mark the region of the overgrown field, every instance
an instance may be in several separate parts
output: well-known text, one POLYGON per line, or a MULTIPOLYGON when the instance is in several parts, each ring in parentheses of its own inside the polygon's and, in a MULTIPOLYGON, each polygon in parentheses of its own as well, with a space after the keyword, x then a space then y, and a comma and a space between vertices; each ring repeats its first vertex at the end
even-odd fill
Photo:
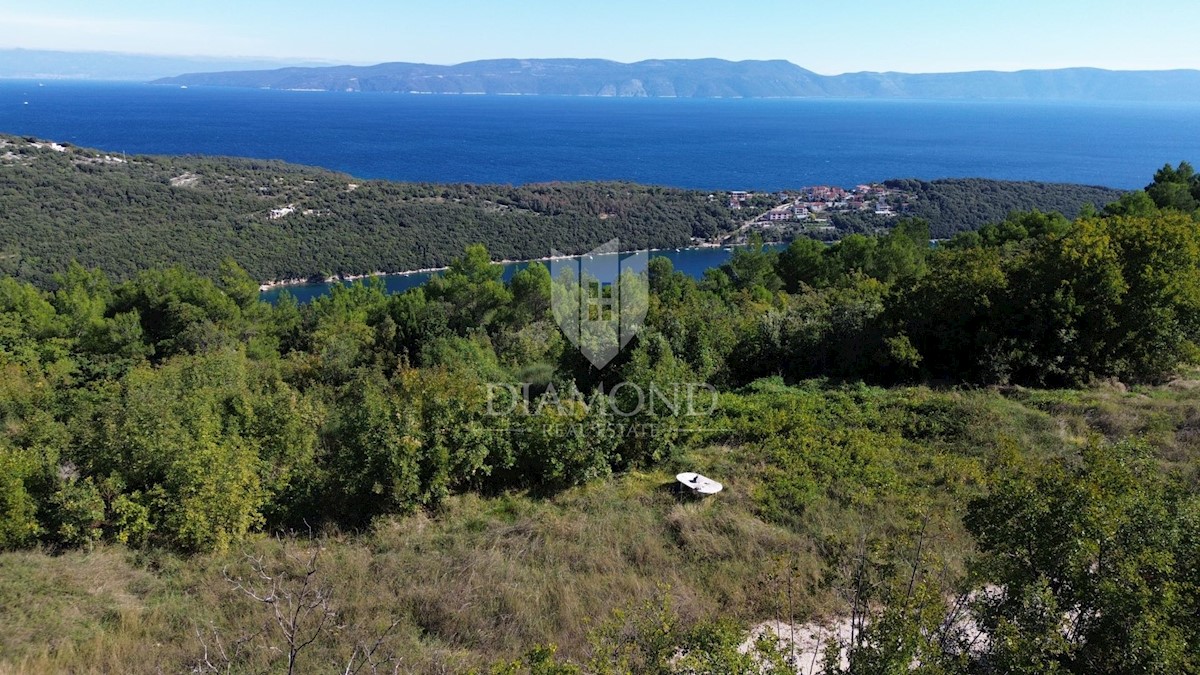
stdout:
POLYGON ((724 618, 744 627, 766 619, 817 620, 850 613, 856 565, 864 549, 875 575, 907 570, 919 539, 929 566, 948 576, 947 587, 964 582, 976 548, 962 521, 968 503, 988 490, 1007 464, 1061 460, 1077 465, 1082 447, 1141 438, 1161 468, 1195 488, 1200 445, 1200 385, 1182 379, 1165 386, 1076 390, 877 388, 762 382, 739 393, 723 395, 709 442, 659 470, 631 472, 543 498, 519 492, 451 497, 435 512, 381 519, 367 532, 300 532, 298 538, 258 536, 218 554, 186 556, 105 544, 65 552, 23 551, 0 554, 0 655, 11 672, 177 672, 199 666, 204 657, 250 637, 235 670, 247 672, 281 662, 272 648, 286 648, 269 608, 236 588, 232 578, 254 579, 247 556, 262 557, 270 573, 302 569, 316 549, 316 578, 329 589, 337 630, 325 631, 297 657, 301 672, 327 672, 350 661, 356 647, 384 638, 377 655, 393 654, 404 672, 458 672, 520 657, 536 645, 557 645, 557 655, 585 664, 616 649, 601 637, 615 623, 629 633, 646 601, 668 600, 677 640, 698 625, 724 618), (682 499, 671 490, 672 472, 689 468, 723 480, 728 489, 704 501, 682 499))
MULTIPOLYGON (((778 253, 754 243, 696 281, 658 257, 609 286, 532 264, 505 281, 484 245, 472 245, 424 286, 389 296, 378 279, 341 287, 303 307, 285 294, 276 306, 261 302, 257 280, 230 259, 210 278, 180 267, 145 270, 122 282, 73 262, 46 287, 0 277, 0 625, 0 660, 21 671, 419 671, 741 673, 786 663, 770 640, 738 650, 751 623, 843 617, 848 672, 937 674, 1196 672, 1200 667, 1200 497, 1196 457, 1200 420, 1193 368, 1200 358, 1200 176, 1183 164, 1161 169, 1150 186, 1072 222, 1059 214, 1021 213, 931 248, 928 224, 907 219, 879 236, 849 235, 834 245, 799 239, 778 253), (561 327, 564 306, 581 311, 646 318, 625 348, 603 363, 586 357, 561 327), (696 503, 671 493, 671 475, 695 469, 728 485, 718 496, 696 503)), ((585 348, 618 336, 615 317, 573 334, 585 348)), ((834 652, 826 672, 843 671, 834 652)))

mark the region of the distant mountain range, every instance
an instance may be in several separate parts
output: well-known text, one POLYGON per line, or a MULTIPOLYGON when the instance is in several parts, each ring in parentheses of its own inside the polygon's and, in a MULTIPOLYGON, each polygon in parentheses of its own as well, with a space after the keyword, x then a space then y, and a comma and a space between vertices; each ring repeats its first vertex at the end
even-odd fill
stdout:
POLYGON ((82 52, 16 49, 0 49, 0 79, 74 79, 144 81, 197 70, 217 71, 278 68, 285 66, 325 66, 330 64, 309 60, 166 56, 111 52, 82 52))
POLYGON ((449 66, 408 63, 387 63, 369 66, 293 67, 265 70, 193 73, 156 80, 160 84, 226 86, 302 90, 395 92, 447 94, 480 94, 719 98, 828 97, 849 98, 1085 100, 1200 101, 1200 70, 1144 71, 1114 71, 1086 68, 1008 72, 986 71, 955 73, 921 74, 863 72, 829 76, 821 75, 786 61, 654 60, 626 63, 597 59, 503 59, 470 62, 449 66))

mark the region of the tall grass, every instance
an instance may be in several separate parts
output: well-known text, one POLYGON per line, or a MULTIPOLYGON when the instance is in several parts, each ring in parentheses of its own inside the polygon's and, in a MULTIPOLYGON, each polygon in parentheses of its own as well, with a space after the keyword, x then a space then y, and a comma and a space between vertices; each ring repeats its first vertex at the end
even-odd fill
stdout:
POLYGON ((1005 453, 1069 457, 1090 434, 1145 437, 1169 470, 1196 472, 1200 435, 1200 389, 1180 385, 1130 391, 1108 386, 1082 392, 1003 390, 943 391, 924 389, 825 391, 811 388, 746 395, 745 428, 654 472, 633 472, 542 499, 522 494, 452 496, 438 512, 378 520, 368 532, 279 538, 263 535, 226 554, 191 556, 106 546, 54 555, 40 551, 0 553, 0 673, 144 673, 189 671, 198 665, 204 652, 248 638, 234 671, 278 670, 281 663, 269 608, 235 589, 227 579, 250 573, 254 557, 272 570, 288 570, 288 555, 323 547, 317 556, 320 579, 332 589, 333 626, 299 656, 300 672, 340 671, 358 646, 383 636, 381 652, 394 654, 404 672, 461 672, 517 657, 536 644, 554 643, 560 655, 583 661, 589 654, 588 635, 613 612, 665 593, 684 625, 721 615, 746 625, 767 619, 812 620, 844 611, 844 585, 856 556, 868 555, 884 564, 907 558, 919 524, 928 548, 950 576, 961 575, 973 548, 958 519, 964 497, 985 490, 988 467, 1005 453), (849 465, 850 476, 889 477, 890 484, 853 486, 846 477, 825 476, 832 488, 789 517, 777 520, 759 499, 783 447, 766 437, 788 432, 802 416, 811 435, 827 429, 857 429, 879 446, 849 465), (727 484, 721 495, 701 501, 681 500, 670 488, 675 469, 695 468, 727 484))

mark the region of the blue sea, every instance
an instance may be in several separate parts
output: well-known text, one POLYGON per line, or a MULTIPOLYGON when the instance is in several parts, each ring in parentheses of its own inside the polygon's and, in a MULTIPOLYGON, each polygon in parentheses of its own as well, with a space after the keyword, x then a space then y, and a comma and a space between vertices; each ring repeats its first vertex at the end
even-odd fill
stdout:
MULTIPOLYGON (((309 92, 62 81, 0 81, 0 132, 34 136, 117 152, 163 154, 214 154, 277 159, 329 168, 361 177, 413 181, 518 184, 547 181, 618 180, 709 190, 775 190, 822 184, 847 186, 892 178, 974 177, 1083 183, 1123 188, 1144 187, 1159 166, 1187 159, 1200 163, 1200 104, 1072 103, 994 101, 647 99, 501 96, 441 96, 375 93, 309 92)), ((697 276, 729 256, 721 250, 670 252, 678 268, 697 276)), ((428 275, 388 276, 389 289, 400 290, 423 282, 428 275)), ((329 290, 325 284, 288 289, 303 300, 329 290)))
POLYGON ((1084 183, 1124 188, 1142 187, 1163 163, 1200 159, 1200 104, 1070 103, 993 101, 652 99, 500 96, 442 96, 372 93, 307 92, 57 81, 0 81, 0 132, 30 135, 118 152, 173 154, 217 154, 280 159, 339 170, 361 177, 416 181, 508 183, 614 179, 709 190, 732 189, 771 190, 818 184, 849 185, 892 178, 978 177, 1084 183))

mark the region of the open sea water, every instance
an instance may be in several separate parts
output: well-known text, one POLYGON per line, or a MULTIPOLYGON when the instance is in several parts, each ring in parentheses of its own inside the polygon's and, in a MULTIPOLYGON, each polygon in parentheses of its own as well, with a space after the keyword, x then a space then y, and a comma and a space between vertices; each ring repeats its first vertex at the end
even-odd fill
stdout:
MULTIPOLYGON (((1125 188, 1143 187, 1161 165, 1187 159, 1200 164, 1200 104, 798 99, 657 99, 309 92, 116 83, 0 80, 0 132, 41 137, 116 152, 163 154, 209 154, 278 159, 342 171, 358 177, 411 181, 519 184, 544 181, 621 180, 707 190, 777 190, 819 184, 848 186, 893 178, 974 177, 1080 183, 1125 188)), ((720 249, 670 253, 677 267, 697 276, 729 255, 720 249)), ((399 291, 425 281, 426 275, 388 278, 389 287, 399 291)), ((329 291, 325 284, 289 289, 303 299, 329 291)))
POLYGON ((1200 104, 1082 103, 990 101, 657 99, 309 92, 60 81, 0 81, 0 132, 38 136, 116 152, 170 154, 211 154, 280 159, 343 171, 359 177, 415 181, 517 184, 558 180, 623 180, 709 190, 735 189, 772 190, 817 184, 850 185, 893 178, 973 177, 1070 182, 1126 188, 1143 187, 1158 167, 1185 159, 1200 163, 1200 104))

